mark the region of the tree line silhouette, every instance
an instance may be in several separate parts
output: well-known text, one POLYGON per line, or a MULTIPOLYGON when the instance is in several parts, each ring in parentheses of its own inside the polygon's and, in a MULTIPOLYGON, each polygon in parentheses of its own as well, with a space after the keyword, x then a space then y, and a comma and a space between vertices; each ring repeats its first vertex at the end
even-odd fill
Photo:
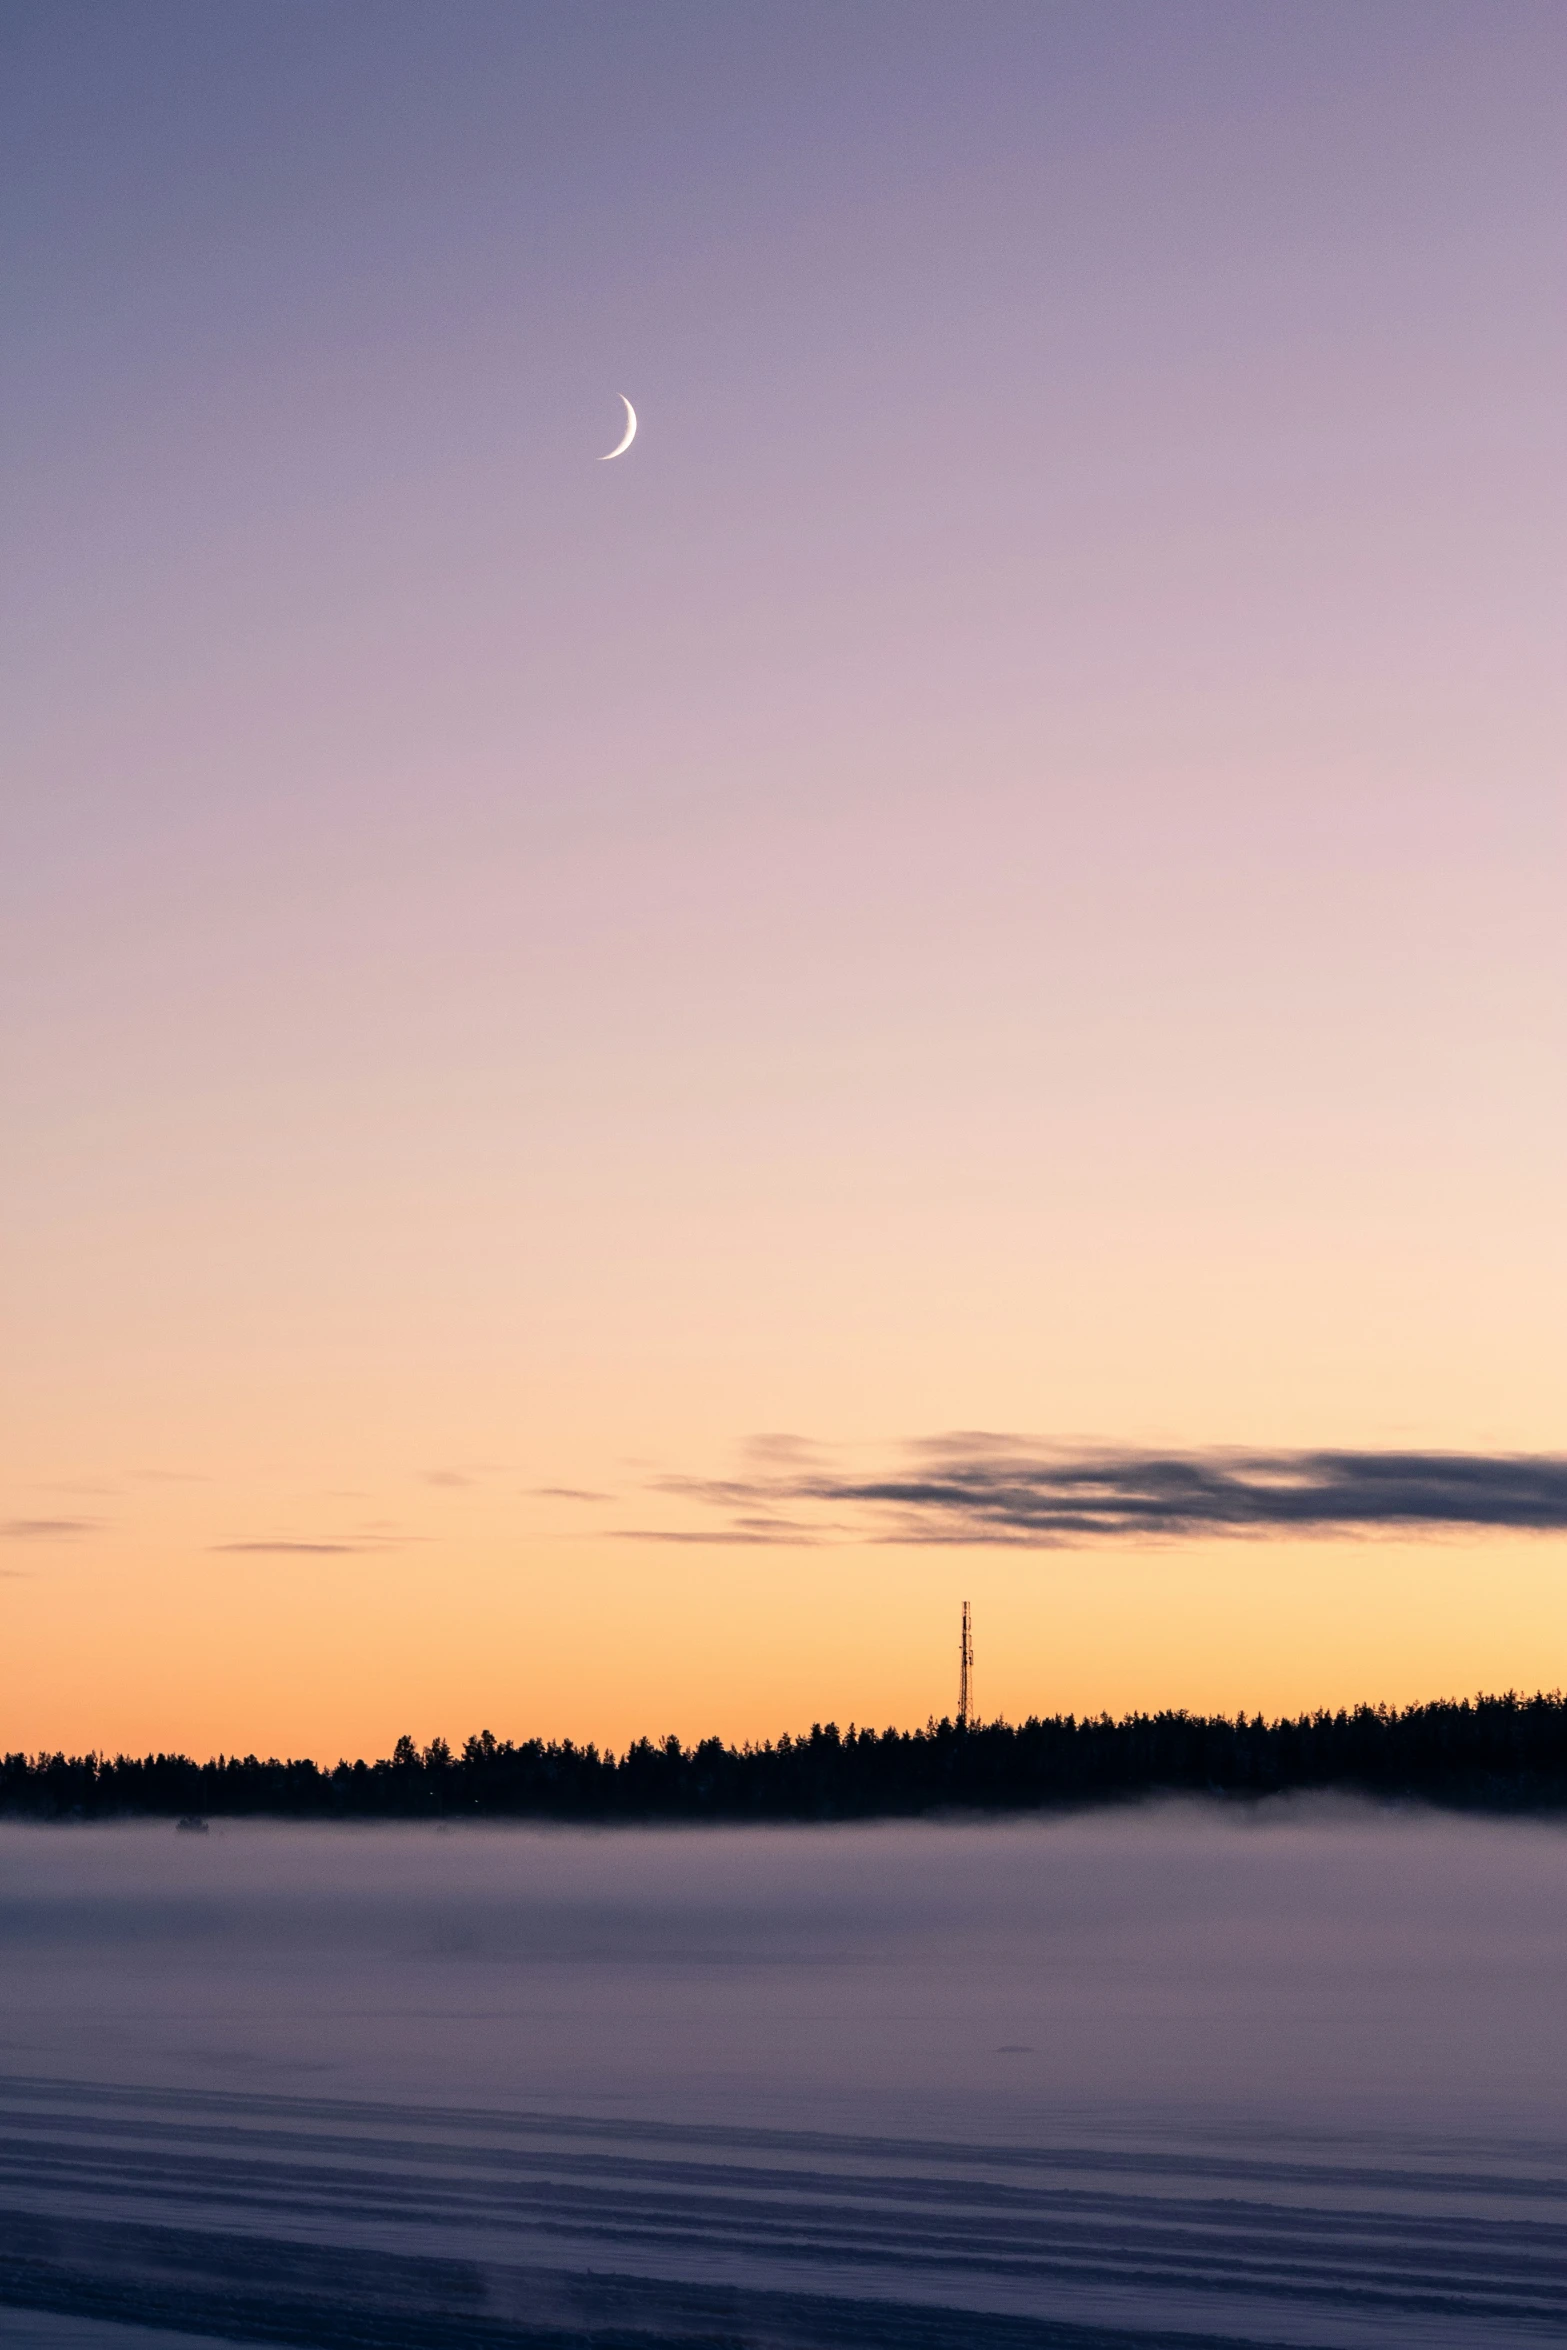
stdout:
POLYGON ((1418 1799, 1448 1807, 1505 1812, 1567 1808, 1567 1697, 1560 1691, 1525 1697, 1512 1693, 1397 1708, 1368 1706, 1283 1719, 1202 1717, 1184 1711, 968 1725, 934 1720, 911 1732, 815 1724, 807 1735, 747 1746, 640 1739, 620 1755, 568 1741, 498 1740, 486 1729, 455 1751, 440 1737, 421 1749, 407 1735, 375 1763, 222 1757, 199 1763, 183 1755, 7 1754, 0 1762, 0 1813, 56 1821, 187 1815, 341 1819, 499 1818, 568 1821, 816 1821, 911 1816, 947 1810, 1017 1811, 1131 1800, 1166 1792, 1248 1798, 1329 1788, 1385 1800, 1418 1799))

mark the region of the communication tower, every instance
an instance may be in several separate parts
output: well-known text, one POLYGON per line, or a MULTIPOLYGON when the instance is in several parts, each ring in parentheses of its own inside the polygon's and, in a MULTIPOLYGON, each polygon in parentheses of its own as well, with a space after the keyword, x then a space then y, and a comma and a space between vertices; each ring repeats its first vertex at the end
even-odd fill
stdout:
POLYGON ((970 1724, 973 1702, 974 1655, 970 1604, 966 1599, 962 1604, 960 1644, 960 1673, 958 1711, 958 1727, 966 1729, 970 1724))

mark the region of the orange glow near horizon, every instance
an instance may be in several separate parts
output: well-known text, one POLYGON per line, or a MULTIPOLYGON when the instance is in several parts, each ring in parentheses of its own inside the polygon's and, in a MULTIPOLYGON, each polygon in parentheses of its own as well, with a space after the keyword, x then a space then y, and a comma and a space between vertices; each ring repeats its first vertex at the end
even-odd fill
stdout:
POLYGON ((1567 1679, 1560 1539, 1541 1537, 1212 1542, 1031 1551, 707 1548, 671 1556, 573 1538, 485 1539, 476 1527, 458 1544, 434 1540, 390 1555, 244 1554, 216 1559, 169 1536, 145 1557, 92 1562, 83 1548, 9 1589, 10 1653, 30 1658, 28 1679, 7 1692, 8 1744, 25 1748, 313 1754, 319 1761, 387 1753, 398 1734, 569 1738, 622 1748, 637 1735, 764 1739, 826 1720, 906 1727, 955 1710, 958 1595, 974 1600, 981 1716, 1160 1710, 1278 1713, 1556 1685, 1567 1679))

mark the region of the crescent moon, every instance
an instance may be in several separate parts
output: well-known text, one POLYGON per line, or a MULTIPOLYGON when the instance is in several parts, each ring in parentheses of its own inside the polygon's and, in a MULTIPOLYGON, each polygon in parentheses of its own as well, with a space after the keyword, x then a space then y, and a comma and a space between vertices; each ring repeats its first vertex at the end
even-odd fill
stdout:
POLYGON ((630 446, 636 435, 637 429, 637 417, 631 402, 622 393, 621 397, 626 410, 627 422, 624 436, 614 449, 604 454, 600 461, 609 461, 622 455, 630 446))

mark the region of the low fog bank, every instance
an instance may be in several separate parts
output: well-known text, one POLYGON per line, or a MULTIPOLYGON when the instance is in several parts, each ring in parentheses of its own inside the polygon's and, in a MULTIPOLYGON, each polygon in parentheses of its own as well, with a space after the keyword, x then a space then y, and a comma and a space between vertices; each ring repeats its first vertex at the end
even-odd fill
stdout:
POLYGON ((0 1825, 0 2070, 82 2078, 858 2127, 1029 2132, 1054 2115, 1109 2125, 1139 2118, 1530 2132, 1557 2124, 1567 2076, 1567 1831, 1314 1799, 1249 1808, 1178 1801, 1052 1821, 750 1829, 368 1828, 219 1822, 199 1837, 148 1824, 56 1830, 0 1825))

